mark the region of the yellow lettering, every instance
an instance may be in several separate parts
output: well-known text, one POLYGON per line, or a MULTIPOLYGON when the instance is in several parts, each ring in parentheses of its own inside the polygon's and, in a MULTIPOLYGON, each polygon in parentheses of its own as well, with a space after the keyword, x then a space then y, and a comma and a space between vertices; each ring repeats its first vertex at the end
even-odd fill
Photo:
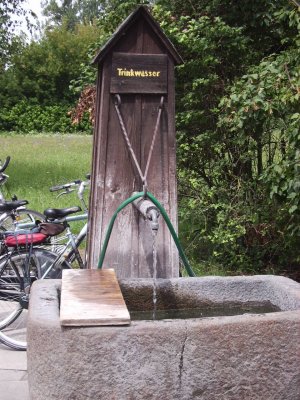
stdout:
POLYGON ((159 77, 161 73, 161 71, 157 71, 141 70, 135 70, 131 68, 132 69, 128 70, 125 68, 116 68, 117 72, 117 76, 136 77, 159 77))

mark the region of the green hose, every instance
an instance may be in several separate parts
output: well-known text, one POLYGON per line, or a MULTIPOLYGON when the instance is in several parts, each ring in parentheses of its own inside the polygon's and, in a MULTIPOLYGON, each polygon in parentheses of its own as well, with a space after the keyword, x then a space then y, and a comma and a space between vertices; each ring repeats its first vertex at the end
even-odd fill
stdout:
MULTIPOLYGON (((182 261, 189 276, 194 277, 196 276, 189 263, 182 248, 177 235, 171 222, 165 210, 158 200, 149 192, 147 192, 146 195, 154 204, 158 208, 166 223, 175 243, 182 261)), ((138 192, 123 202, 117 209, 110 221, 101 252, 99 257, 98 268, 101 269, 102 267, 108 244, 111 234, 115 220, 119 212, 129 204, 139 198, 144 196, 146 194, 143 192, 138 192)))
MULTIPOLYGON (((129 204, 135 200, 141 197, 141 192, 135 194, 131 197, 124 201, 117 209, 110 221, 108 228, 103 245, 100 255, 98 263, 98 268, 101 269, 102 267, 107 248, 108 244, 111 234, 115 220, 119 212, 129 204)), ((143 192, 142 195, 143 197, 143 192)))

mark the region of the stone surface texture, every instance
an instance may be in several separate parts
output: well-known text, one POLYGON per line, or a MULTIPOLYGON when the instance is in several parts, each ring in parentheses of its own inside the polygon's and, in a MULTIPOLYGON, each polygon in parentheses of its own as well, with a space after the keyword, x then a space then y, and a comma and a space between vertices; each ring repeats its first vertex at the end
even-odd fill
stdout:
MULTIPOLYGON (((74 400, 137 400, 141 399, 188 400, 194 399, 211 400, 300 400, 300 285, 286 278, 273 276, 224 278, 217 277, 158 280, 158 303, 161 308, 180 306, 187 303, 196 305, 270 303, 279 307, 283 311, 264 314, 247 314, 235 316, 198 319, 151 321, 133 321, 129 327, 104 327, 64 328, 60 326, 59 313, 60 281, 38 281, 33 285, 30 305, 28 327, 28 375, 31 400, 74 400)), ((152 280, 137 280, 120 281, 123 293, 129 307, 135 309, 150 303, 149 297, 152 292, 152 280), (133 294, 137 294, 141 297, 136 300, 133 294)))

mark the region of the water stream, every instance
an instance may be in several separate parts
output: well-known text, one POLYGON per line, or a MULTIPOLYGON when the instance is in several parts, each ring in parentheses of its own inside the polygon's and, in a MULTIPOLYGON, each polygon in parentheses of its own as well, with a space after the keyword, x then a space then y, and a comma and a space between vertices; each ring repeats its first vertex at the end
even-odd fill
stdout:
POLYGON ((153 308, 152 319, 154 320, 156 319, 157 307, 157 260, 157 245, 156 241, 157 235, 157 231, 151 229, 152 234, 153 246, 153 308))

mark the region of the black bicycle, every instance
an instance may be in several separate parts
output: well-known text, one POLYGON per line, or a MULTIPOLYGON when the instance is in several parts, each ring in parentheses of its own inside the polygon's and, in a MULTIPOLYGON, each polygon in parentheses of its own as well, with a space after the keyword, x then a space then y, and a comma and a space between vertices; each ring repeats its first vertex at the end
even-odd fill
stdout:
POLYGON ((26 350, 26 324, 31 285, 36 279, 61 278, 62 269, 72 268, 71 263, 80 268, 86 267, 79 252, 78 247, 86 234, 86 229, 84 235, 79 235, 75 238, 67 221, 67 217, 82 210, 79 206, 62 209, 48 209, 44 211, 46 221, 39 224, 30 230, 9 231, 0 233, 0 245, 2 249, 2 255, 0 259, 0 342, 12 348, 19 350, 26 350), (62 231, 66 232, 68 240, 61 252, 57 253, 51 251, 52 247, 51 237, 58 235, 62 231))

